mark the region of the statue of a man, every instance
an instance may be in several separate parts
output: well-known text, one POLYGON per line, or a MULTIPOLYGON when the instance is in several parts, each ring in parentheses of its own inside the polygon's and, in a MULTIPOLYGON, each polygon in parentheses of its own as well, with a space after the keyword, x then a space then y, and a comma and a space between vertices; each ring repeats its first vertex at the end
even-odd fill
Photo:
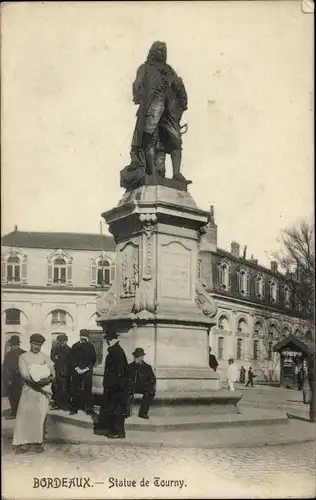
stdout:
POLYGON ((180 121, 183 113, 187 108, 187 93, 182 80, 167 63, 167 48, 165 43, 157 41, 151 46, 146 62, 139 67, 133 87, 134 103, 139 105, 136 124, 132 144, 132 152, 139 157, 144 156, 146 163, 146 173, 153 176, 154 182, 157 182, 157 155, 162 153, 171 155, 173 171, 173 178, 179 180, 186 180, 180 172, 182 143, 180 121))

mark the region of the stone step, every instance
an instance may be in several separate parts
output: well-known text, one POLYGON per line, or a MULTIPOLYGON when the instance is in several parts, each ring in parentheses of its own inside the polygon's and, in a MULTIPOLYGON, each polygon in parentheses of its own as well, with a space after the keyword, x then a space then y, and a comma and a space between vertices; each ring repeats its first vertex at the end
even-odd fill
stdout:
MULTIPOLYGON (((222 428, 236 426, 248 426, 286 424, 289 420, 284 412, 259 409, 260 408, 245 408, 242 413, 226 414, 215 414, 212 412, 200 414, 187 413, 183 408, 181 414, 173 414, 165 415, 152 412, 149 420, 140 419, 136 413, 126 420, 126 430, 150 431, 173 431, 211 429, 222 428)), ((87 416, 82 412, 70 416, 66 412, 51 410, 49 414, 49 419, 57 426, 59 422, 79 427, 92 429, 93 421, 96 417, 87 416)))

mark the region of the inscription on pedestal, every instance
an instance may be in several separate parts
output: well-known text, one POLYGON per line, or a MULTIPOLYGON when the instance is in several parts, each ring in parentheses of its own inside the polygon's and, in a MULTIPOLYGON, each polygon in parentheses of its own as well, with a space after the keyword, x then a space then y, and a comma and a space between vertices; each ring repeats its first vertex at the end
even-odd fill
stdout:
POLYGON ((165 298, 182 299, 191 300, 191 250, 185 247, 182 243, 176 242, 171 242, 161 247, 161 255, 159 272, 160 274, 160 285, 161 297, 165 298))

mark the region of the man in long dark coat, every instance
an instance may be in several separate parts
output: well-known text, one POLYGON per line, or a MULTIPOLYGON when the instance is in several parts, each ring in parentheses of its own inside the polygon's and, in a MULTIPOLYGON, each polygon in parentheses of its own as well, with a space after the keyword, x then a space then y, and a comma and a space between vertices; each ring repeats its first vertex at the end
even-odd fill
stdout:
POLYGON ((108 330, 105 336, 108 346, 108 353, 105 362, 103 385, 104 389, 100 412, 98 420, 94 426, 94 432, 99 435, 103 435, 109 438, 118 439, 125 438, 125 416, 127 401, 127 385, 128 365, 125 353, 119 343, 118 335, 113 331, 108 330))
POLYGON ((12 335, 8 342, 10 347, 10 349, 6 354, 4 358, 3 367, 3 380, 6 391, 10 403, 11 409, 11 414, 5 418, 8 419, 15 419, 16 417, 17 410, 21 395, 23 383, 22 378, 19 371, 18 364, 20 355, 26 352, 20 348, 20 340, 18 335, 12 335))
POLYGON ((209 367, 215 371, 216 372, 218 365, 218 363, 215 355, 213 353, 212 355, 212 350, 210 346, 209 349, 209 367))
POLYGON ((148 413, 155 396, 156 388, 156 379, 151 365, 144 362, 145 351, 141 348, 136 348, 134 352, 133 351, 134 361, 128 365, 128 376, 129 398, 127 409, 127 416, 129 416, 132 402, 134 394, 139 394, 143 395, 138 416, 144 419, 149 419, 148 413))
POLYGON ((64 334, 57 335, 56 344, 52 347, 51 354, 51 359, 54 364, 56 376, 55 381, 52 386, 53 390, 53 408, 58 409, 69 410, 70 401, 69 388, 69 355, 71 348, 67 345, 68 337, 64 334))
POLYGON ((95 364, 97 359, 95 349, 93 345, 89 340, 90 336, 90 332, 83 328, 80 332, 80 340, 73 345, 70 351, 69 356, 70 381, 71 385, 71 405, 70 414, 72 415, 77 413, 79 409, 83 406, 87 414, 93 414, 92 378, 93 374, 93 367, 95 364), (84 400, 82 406, 82 386, 84 400))

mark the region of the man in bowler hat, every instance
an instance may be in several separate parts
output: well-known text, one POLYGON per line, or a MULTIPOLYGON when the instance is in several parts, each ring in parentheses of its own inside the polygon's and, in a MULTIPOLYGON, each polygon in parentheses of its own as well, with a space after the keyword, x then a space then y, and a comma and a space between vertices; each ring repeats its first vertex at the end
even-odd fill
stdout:
POLYGON ((134 360, 128 367, 128 377, 129 397, 127 411, 127 416, 130 416, 130 410, 134 394, 142 394, 143 396, 140 407, 138 417, 145 419, 149 419, 148 412, 155 396, 156 388, 156 379, 152 367, 144 361, 145 351, 139 347, 133 352, 134 360))
POLYGON ((10 403, 11 409, 11 414, 5 418, 8 419, 15 419, 19 402, 21 395, 23 383, 22 378, 19 371, 18 364, 20 355, 26 352, 20 348, 20 339, 18 335, 12 335, 8 342, 10 349, 6 354, 4 358, 3 367, 3 380, 7 395, 10 403))
POLYGON ((90 332, 83 328, 80 332, 80 340, 73 345, 69 353, 69 367, 71 379, 71 406, 70 413, 71 415, 76 414, 81 406, 81 388, 83 385, 84 399, 84 405, 86 414, 93 414, 92 378, 93 374, 93 367, 96 362, 96 354, 94 346, 89 340, 90 336, 90 332))
POLYGON ((51 359, 54 364, 56 376, 55 380, 52 386, 53 392, 53 402, 52 409, 58 409, 69 410, 69 388, 68 365, 68 359, 71 348, 67 345, 68 339, 66 334, 61 334, 57 336, 57 340, 56 344, 52 347, 51 352, 51 359))
POLYGON ((125 415, 127 400, 127 375, 128 365, 125 353, 119 343, 119 339, 115 331, 108 329, 104 338, 105 338, 108 345, 108 353, 105 361, 105 365, 103 383, 104 391, 98 420, 94 426, 94 434, 103 435, 109 438, 116 439, 121 439, 125 438, 125 415))

